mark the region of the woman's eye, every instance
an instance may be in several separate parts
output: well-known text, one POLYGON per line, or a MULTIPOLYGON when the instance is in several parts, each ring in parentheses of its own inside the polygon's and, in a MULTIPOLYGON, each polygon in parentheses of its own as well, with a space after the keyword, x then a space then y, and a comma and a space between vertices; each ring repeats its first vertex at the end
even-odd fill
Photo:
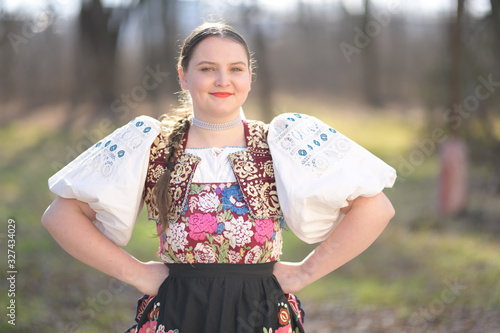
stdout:
POLYGON ((232 70, 232 71, 236 72, 240 72, 244 71, 240 68, 234 68, 230 70, 232 70))
POLYGON ((205 67, 206 68, 201 68, 201 71, 204 72, 209 72, 213 70, 213 68, 205 67))

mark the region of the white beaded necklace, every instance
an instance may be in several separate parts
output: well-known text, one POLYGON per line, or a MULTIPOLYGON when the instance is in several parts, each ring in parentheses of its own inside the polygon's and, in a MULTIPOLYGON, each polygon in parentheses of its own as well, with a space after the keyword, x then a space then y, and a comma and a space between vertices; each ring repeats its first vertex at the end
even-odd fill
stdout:
POLYGON ((209 130, 218 131, 230 129, 235 127, 239 125, 242 121, 241 115, 240 115, 235 119, 231 121, 224 123, 210 123, 202 121, 193 116, 192 121, 193 125, 194 125, 201 128, 209 130))

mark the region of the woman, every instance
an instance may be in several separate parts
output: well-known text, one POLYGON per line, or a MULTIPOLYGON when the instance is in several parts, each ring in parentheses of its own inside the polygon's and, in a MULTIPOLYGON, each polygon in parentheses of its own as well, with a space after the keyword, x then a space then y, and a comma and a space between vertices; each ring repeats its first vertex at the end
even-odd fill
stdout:
POLYGON ((191 103, 179 120, 166 119, 161 122, 142 116, 119 129, 81 155, 49 180, 50 187, 58 196, 44 214, 42 223, 65 250, 79 260, 107 274, 132 285, 146 295, 138 301, 137 323, 129 332, 303 332, 303 314, 294 293, 336 269, 362 252, 377 238, 394 214, 393 207, 381 190, 394 184, 395 171, 370 153, 315 118, 298 114, 279 115, 269 126, 260 122, 243 120, 241 108, 251 90, 252 58, 246 42, 232 27, 223 24, 209 23, 196 28, 184 42, 178 65, 179 80, 191 103), (163 262, 140 262, 118 246, 127 243, 144 201, 147 207, 149 219, 156 221, 160 241, 159 256, 163 262), (285 220, 298 237, 307 242, 322 242, 309 256, 299 263, 278 262, 281 251, 281 233, 285 220))

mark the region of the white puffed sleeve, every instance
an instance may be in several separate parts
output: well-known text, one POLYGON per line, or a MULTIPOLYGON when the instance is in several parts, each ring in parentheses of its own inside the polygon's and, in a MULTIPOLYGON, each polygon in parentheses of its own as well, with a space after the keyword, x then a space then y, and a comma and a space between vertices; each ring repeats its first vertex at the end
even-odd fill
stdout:
POLYGON ((278 195, 286 222, 290 228, 299 238, 308 243, 320 242, 327 238, 344 216, 339 209, 348 205, 347 200, 352 200, 359 196, 369 197, 378 194, 386 187, 392 187, 396 178, 395 170, 365 149, 316 118, 300 114, 282 114, 274 119, 270 125, 268 140, 273 160, 278 195))
POLYGON ((105 236, 116 244, 122 246, 127 244, 130 239, 135 222, 142 208, 142 197, 148 166, 151 145, 160 132, 160 125, 159 121, 147 116, 141 116, 120 128, 84 152, 49 179, 49 187, 52 192, 64 198, 73 198, 88 203, 96 213, 96 219, 94 223, 105 236))

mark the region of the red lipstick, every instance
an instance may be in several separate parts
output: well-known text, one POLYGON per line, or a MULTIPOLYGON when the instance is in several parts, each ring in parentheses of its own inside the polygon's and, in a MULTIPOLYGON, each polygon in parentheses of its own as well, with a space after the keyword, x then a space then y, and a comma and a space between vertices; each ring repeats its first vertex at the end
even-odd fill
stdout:
POLYGON ((209 93, 212 95, 219 98, 226 98, 231 96, 234 94, 227 92, 216 92, 212 93, 209 93))

